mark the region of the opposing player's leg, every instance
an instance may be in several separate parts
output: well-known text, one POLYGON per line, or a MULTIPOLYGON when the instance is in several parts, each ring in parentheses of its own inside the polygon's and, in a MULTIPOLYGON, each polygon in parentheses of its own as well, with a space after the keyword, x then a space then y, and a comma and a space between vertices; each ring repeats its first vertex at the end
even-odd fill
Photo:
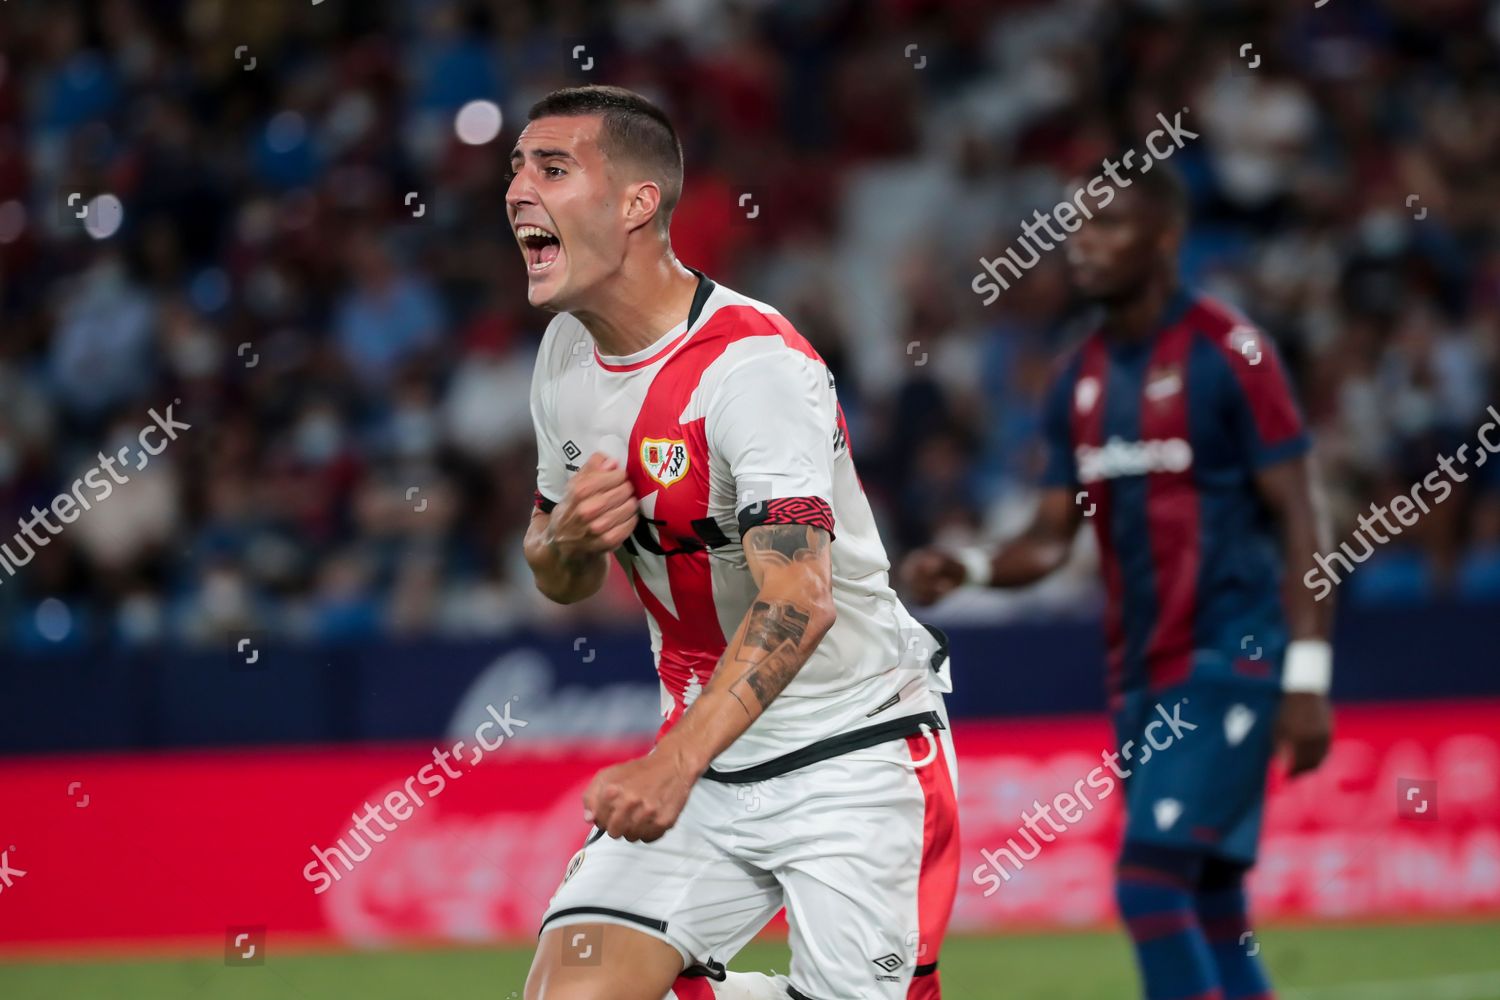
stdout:
POLYGON ((1259 957, 1259 948, 1254 939, 1250 921, 1244 878, 1249 866, 1241 862, 1213 857, 1207 860, 1200 877, 1196 897, 1197 914, 1214 959, 1225 1000, 1273 1000, 1272 987, 1259 957))
POLYGON ((1123 847, 1116 877, 1116 896, 1119 910, 1133 945, 1146 1000, 1220 1000, 1218 971, 1196 912, 1196 887, 1204 861, 1201 853, 1127 841, 1123 847))
MULTIPOLYGON (((1248 868, 1255 856, 1272 747, 1272 728, 1279 696, 1274 687, 1227 680, 1194 680, 1163 692, 1128 694, 1115 723, 1121 746, 1120 766, 1126 767, 1126 832, 1117 873, 1116 894, 1121 914, 1134 946, 1147 1000, 1241 997, 1225 991, 1230 979, 1241 980, 1245 970, 1226 950, 1224 964, 1217 959, 1221 941, 1211 941, 1204 915, 1244 901, 1215 895, 1205 903, 1205 886, 1225 888, 1211 858, 1248 868)), ((1221 921, 1214 928, 1216 938, 1226 925, 1221 921)))

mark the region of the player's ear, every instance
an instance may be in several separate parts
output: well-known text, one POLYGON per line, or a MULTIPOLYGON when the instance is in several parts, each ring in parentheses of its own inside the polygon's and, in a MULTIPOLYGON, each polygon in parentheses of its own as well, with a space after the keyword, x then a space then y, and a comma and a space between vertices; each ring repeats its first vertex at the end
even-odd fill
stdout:
POLYGON ((632 231, 650 223, 656 218, 661 202, 661 192, 658 185, 651 181, 643 181, 630 185, 627 189, 626 216, 627 227, 632 231))

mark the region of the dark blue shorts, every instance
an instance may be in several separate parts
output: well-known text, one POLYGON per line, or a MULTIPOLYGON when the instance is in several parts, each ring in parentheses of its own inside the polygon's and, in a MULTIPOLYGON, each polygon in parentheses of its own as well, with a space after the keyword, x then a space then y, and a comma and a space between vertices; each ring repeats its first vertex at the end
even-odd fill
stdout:
POLYGON ((1161 692, 1129 691, 1114 718, 1126 802, 1126 841, 1195 851, 1249 864, 1255 860, 1263 813, 1268 771, 1274 749, 1273 730, 1282 692, 1274 684, 1215 679, 1190 680, 1161 692))

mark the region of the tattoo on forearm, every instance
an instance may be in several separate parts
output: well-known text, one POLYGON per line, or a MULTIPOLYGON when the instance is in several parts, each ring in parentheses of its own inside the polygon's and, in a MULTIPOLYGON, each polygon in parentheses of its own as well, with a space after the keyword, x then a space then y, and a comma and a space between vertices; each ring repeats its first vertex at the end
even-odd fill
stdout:
MULTIPOLYGON (((730 686, 730 693, 753 715, 744 693, 752 694, 763 711, 795 677, 808 657, 804 645, 813 615, 812 610, 792 602, 756 600, 747 616, 742 636, 727 652, 721 664, 746 665, 730 686)), ((826 559, 829 536, 823 529, 795 524, 756 525, 743 535, 743 543, 752 575, 760 585, 767 568, 826 559)))
POLYGON ((786 648, 767 657, 748 669, 737 684, 743 684, 753 692, 762 709, 767 708, 799 672, 806 660, 796 648, 786 648))
POLYGON ((752 648, 774 653, 787 643, 791 643, 794 648, 800 646, 811 616, 788 602, 774 604, 764 601, 755 601, 748 617, 743 641, 737 654, 737 659, 748 660, 755 658, 746 655, 747 649, 752 648))
POLYGON ((748 531, 744 538, 752 558, 767 559, 789 563, 802 558, 817 557, 828 545, 828 534, 821 529, 798 524, 760 525, 748 531))
POLYGON ((730 690, 738 696, 736 689, 742 684, 751 691, 763 710, 773 701, 796 675, 805 660, 801 648, 811 617, 809 613, 788 602, 775 603, 756 601, 748 616, 743 638, 735 650, 734 661, 751 665, 730 690))

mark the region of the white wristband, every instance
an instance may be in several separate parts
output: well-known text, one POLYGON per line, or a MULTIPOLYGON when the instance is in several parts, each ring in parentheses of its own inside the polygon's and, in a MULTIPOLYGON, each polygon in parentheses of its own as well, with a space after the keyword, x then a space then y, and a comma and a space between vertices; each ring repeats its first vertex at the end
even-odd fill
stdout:
POLYGON ((1289 643, 1286 653, 1282 678, 1282 689, 1288 692, 1307 692, 1326 695, 1331 688, 1332 672, 1332 653, 1330 643, 1320 639, 1299 639, 1289 643))
POLYGON ((956 551, 953 556, 965 567, 965 584, 982 587, 988 586, 992 578, 992 562, 990 553, 982 547, 970 547, 956 551))

